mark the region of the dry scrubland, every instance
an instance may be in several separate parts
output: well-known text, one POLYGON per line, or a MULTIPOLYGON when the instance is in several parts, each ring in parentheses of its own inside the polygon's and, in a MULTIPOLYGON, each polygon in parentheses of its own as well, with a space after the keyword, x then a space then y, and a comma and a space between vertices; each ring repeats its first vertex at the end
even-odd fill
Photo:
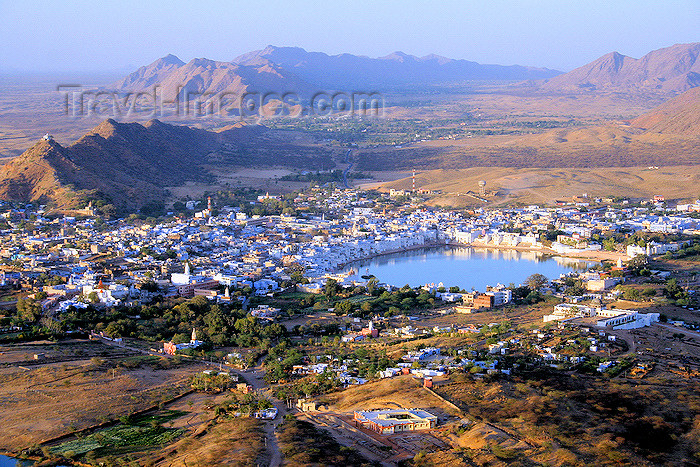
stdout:
POLYGON ((506 381, 471 380, 468 376, 454 375, 449 383, 440 387, 437 391, 458 405, 475 421, 483 420, 494 427, 468 424, 455 431, 457 445, 467 449, 456 449, 451 452, 463 461, 480 465, 529 465, 533 462, 548 465, 656 465, 660 464, 681 465, 685 462, 696 462, 699 454, 697 447, 700 440, 700 400, 697 382, 678 381, 671 385, 662 379, 651 378, 640 381, 613 380, 608 381, 586 376, 541 374, 535 379, 523 380, 516 378, 506 381))
POLYGON ((174 444, 154 454, 149 455, 143 462, 155 464, 160 467, 206 467, 214 465, 231 465, 251 467, 263 464, 264 446, 264 434, 261 428, 261 421, 250 418, 240 418, 232 420, 221 421, 198 429, 190 436, 185 437, 174 444))

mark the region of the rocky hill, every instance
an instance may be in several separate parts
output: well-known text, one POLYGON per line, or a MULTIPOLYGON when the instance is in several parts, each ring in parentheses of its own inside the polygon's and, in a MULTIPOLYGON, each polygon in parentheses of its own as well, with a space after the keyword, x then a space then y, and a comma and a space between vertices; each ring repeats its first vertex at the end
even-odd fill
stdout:
POLYGON ((240 123, 214 131, 167 124, 154 119, 146 123, 120 123, 108 118, 71 145, 64 146, 51 139, 44 139, 0 168, 0 199, 47 204, 59 209, 71 209, 82 207, 91 199, 111 204, 116 212, 129 212, 151 203, 161 203, 168 198, 168 187, 180 186, 189 181, 209 183, 215 181, 212 172, 215 168, 248 167, 299 167, 311 170, 327 170, 334 166, 330 151, 318 145, 314 137, 302 133, 269 129, 263 126, 240 123))
POLYGON ((700 85, 700 43, 680 44, 653 51, 638 59, 633 58, 614 52, 609 53, 590 63, 562 75, 551 78, 540 88, 547 92, 577 92, 608 91, 678 93, 700 85))
POLYGON ((200 167, 205 154, 217 147, 217 135, 203 130, 172 126, 153 120, 143 125, 136 123, 121 123, 108 119, 71 145, 65 147, 55 141, 43 139, 0 169, 0 198, 8 200, 29 201, 51 204, 66 209, 79 207, 89 198, 99 198, 123 210, 136 208, 148 202, 162 200, 166 194, 165 187, 180 184, 187 180, 207 180, 210 176, 200 167))
POLYGON ((693 137, 700 137, 700 87, 696 87, 685 92, 666 102, 654 110, 631 121, 632 126, 643 129, 648 132, 667 134, 683 135, 693 137))
POLYGON ((53 199, 60 200, 61 206, 69 204, 75 196, 75 191, 70 185, 69 179, 78 178, 80 174, 80 168, 72 161, 70 151, 54 141, 42 139, 32 147, 0 169, 0 199, 9 200, 36 201, 42 203, 46 203, 53 199))

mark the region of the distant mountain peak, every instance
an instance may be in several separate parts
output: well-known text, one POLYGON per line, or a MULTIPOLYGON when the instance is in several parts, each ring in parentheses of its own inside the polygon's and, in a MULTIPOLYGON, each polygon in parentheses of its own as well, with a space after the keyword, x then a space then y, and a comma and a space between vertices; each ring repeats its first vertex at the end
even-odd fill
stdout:
POLYGON ((442 65, 454 61, 451 59, 440 55, 434 54, 430 54, 420 58, 421 61, 435 61, 440 64, 442 65))
POLYGON ((186 64, 181 59, 176 56, 172 54, 169 54, 162 58, 158 60, 164 64, 180 66, 186 64))
POLYGON ((562 75, 552 78, 541 88, 546 91, 570 92, 578 90, 593 91, 643 91, 661 93, 679 93, 698 85, 696 77, 700 71, 700 43, 680 44, 652 51, 638 59, 623 55, 618 52, 610 52, 583 66, 562 75))
POLYGON ((401 62, 407 61, 410 60, 415 60, 418 58, 417 57, 405 53, 401 51, 396 51, 392 53, 383 57, 380 57, 380 59, 385 60, 395 60, 401 62))

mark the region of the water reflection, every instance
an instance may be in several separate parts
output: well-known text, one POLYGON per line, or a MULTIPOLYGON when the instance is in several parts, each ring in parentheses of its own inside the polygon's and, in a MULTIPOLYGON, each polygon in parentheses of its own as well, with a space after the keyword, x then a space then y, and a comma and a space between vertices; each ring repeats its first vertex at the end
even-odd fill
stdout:
POLYGON ((573 270, 584 270, 597 263, 575 259, 549 256, 536 251, 526 251, 477 247, 435 247, 424 249, 395 253, 368 260, 362 260, 348 265, 343 272, 354 270, 357 276, 373 274, 382 282, 398 286, 406 284, 413 286, 442 282, 447 286, 456 285, 467 290, 471 289, 484 290, 487 285, 522 283, 530 274, 539 273, 552 279, 573 270))

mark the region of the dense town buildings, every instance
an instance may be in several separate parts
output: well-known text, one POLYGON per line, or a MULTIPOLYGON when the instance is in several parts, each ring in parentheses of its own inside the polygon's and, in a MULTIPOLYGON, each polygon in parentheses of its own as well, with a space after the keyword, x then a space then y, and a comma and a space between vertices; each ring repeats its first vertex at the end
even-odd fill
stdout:
MULTIPOLYGON (((248 217, 239 208, 222 206, 217 216, 212 216, 211 199, 204 215, 193 218, 178 218, 154 224, 119 221, 108 224, 92 218, 47 218, 41 210, 6 208, 3 216, 12 228, 1 232, 3 246, 0 255, 14 268, 3 271, 3 281, 17 281, 44 273, 66 279, 65 290, 47 286, 44 307, 56 307, 88 300, 109 305, 137 303, 156 291, 142 287, 146 283, 156 284, 158 294, 190 297, 200 294, 215 300, 232 300, 227 288, 248 287, 257 295, 273 293, 290 278, 290 267, 298 268, 309 281, 297 286, 301 291, 320 293, 327 278, 334 278, 343 286, 357 285, 357 280, 336 273, 340 268, 357 260, 398 251, 437 245, 458 245, 566 254, 599 250, 602 246, 596 235, 614 232, 668 232, 691 235, 699 233, 700 221, 683 211, 658 211, 655 207, 583 208, 575 205, 547 208, 538 206, 460 211, 420 208, 380 210, 378 200, 364 197, 363 192, 336 189, 329 192, 313 192, 298 196, 294 201, 300 209, 312 201, 322 205, 323 215, 248 217), (19 232, 17 227, 30 217, 34 227, 32 233, 19 232), (543 242, 543 234, 556 230, 556 240, 543 242)), ((470 298, 476 309, 503 305, 511 300, 510 289, 495 288, 470 298)), ((626 252, 631 257, 641 252, 655 254, 678 249, 678 244, 651 243, 645 246, 629 245, 626 252)), ((596 276, 589 279, 588 290, 605 290, 616 283, 612 278, 596 276)), ((441 298, 446 301, 465 299, 445 292, 441 298)))

